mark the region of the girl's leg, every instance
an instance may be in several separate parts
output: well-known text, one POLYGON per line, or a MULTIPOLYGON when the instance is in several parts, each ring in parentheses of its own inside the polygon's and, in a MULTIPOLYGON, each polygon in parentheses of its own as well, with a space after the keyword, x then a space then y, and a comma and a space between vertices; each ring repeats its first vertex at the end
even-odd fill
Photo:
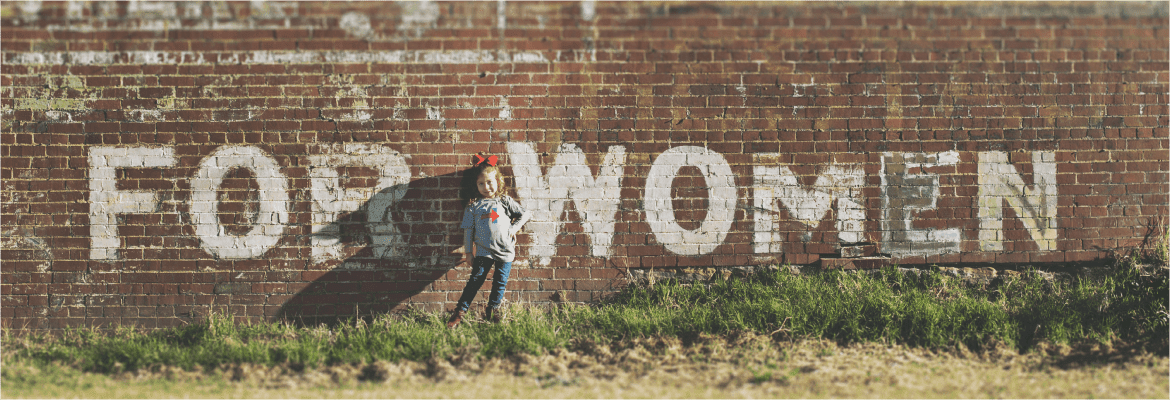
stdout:
POLYGON ((488 310, 494 310, 501 304, 509 277, 512 262, 494 261, 496 269, 493 278, 492 290, 489 298, 488 305, 488 310))
POLYGON ((473 259, 471 273, 467 283, 457 304, 456 311, 466 311, 482 286, 486 278, 487 272, 492 266, 493 260, 487 257, 477 257, 473 259))

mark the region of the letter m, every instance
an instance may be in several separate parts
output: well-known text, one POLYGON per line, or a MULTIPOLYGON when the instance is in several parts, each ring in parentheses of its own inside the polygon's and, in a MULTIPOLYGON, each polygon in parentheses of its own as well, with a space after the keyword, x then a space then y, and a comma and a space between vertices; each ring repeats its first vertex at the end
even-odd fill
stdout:
POLYGON ((779 211, 777 201, 787 209, 790 218, 803 224, 809 229, 815 229, 832 208, 833 203, 837 206, 837 227, 839 241, 846 243, 863 242, 865 213, 861 190, 864 184, 864 172, 861 167, 831 164, 817 177, 812 187, 806 188, 799 184, 797 177, 790 169, 777 165, 778 153, 757 153, 754 159, 758 165, 753 168, 753 181, 755 201, 754 213, 755 225, 753 248, 756 253, 782 252, 783 233, 778 230, 776 215, 779 211))
POLYGON ((1034 152, 1032 165, 1035 184, 1030 186, 1026 185, 1014 166, 1010 165, 1007 153, 995 151, 978 152, 978 217, 980 221, 979 239, 981 251, 1002 251, 1004 238, 1003 229, 1003 203, 1005 202, 1014 209, 1017 215, 1041 251, 1056 251, 1057 227, 1057 198, 1055 156, 1053 152, 1034 152))
POLYGON ((581 150, 573 144, 562 144, 552 166, 544 174, 533 144, 525 142, 508 142, 507 146, 515 175, 515 184, 522 206, 533 214, 527 227, 533 239, 530 255, 537 258, 540 265, 547 265, 556 253, 555 241, 563 226, 564 201, 572 201, 578 213, 584 220, 583 228, 590 237, 591 256, 607 257, 614 233, 615 217, 620 200, 621 189, 620 180, 623 174, 626 156, 624 146, 611 146, 602 162, 598 176, 594 177, 581 150))

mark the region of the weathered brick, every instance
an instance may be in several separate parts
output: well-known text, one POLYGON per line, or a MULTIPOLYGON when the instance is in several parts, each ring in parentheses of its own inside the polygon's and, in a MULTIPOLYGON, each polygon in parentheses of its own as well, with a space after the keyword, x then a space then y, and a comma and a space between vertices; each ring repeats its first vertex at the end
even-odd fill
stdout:
MULTIPOLYGON (((323 320, 362 310, 445 309, 458 297, 469 268, 455 261, 462 204, 458 195, 470 153, 498 154, 514 186, 533 183, 516 175, 522 158, 509 146, 531 142, 541 182, 577 194, 600 182, 609 149, 624 149, 617 183, 613 234, 602 258, 592 256, 599 198, 561 199, 560 225, 521 233, 510 298, 528 301, 591 301, 614 288, 616 268, 706 267, 779 262, 813 264, 847 237, 833 220, 843 215, 841 196, 857 192, 862 237, 898 248, 887 219, 924 198, 891 192, 894 170, 912 191, 937 177, 939 197, 909 215, 912 229, 960 229, 955 252, 895 252, 895 263, 1055 263, 1093 260, 1142 238, 1145 219, 1165 216, 1167 205, 1167 111, 1164 18, 1112 15, 1069 18, 1023 15, 978 18, 963 4, 874 7, 829 15, 815 5, 733 5, 714 18, 699 3, 684 5, 694 12, 646 16, 647 8, 619 2, 598 11, 597 32, 571 24, 540 27, 537 16, 562 19, 536 4, 511 4, 502 40, 494 21, 454 2, 449 14, 433 23, 395 31, 353 31, 329 24, 341 18, 340 8, 298 2, 299 11, 321 18, 283 20, 255 16, 249 2, 225 5, 258 28, 154 31, 115 26, 84 32, 46 31, 3 23, 5 62, 0 68, 5 127, 0 137, 4 229, 15 232, 1 264, 5 298, 4 324, 36 320, 32 307, 44 307, 48 293, 125 296, 121 302, 65 307, 34 326, 53 329, 90 322, 162 327, 212 301, 243 319, 277 318, 295 308, 323 320), (703 148, 730 164, 735 202, 720 243, 671 247, 672 235, 690 234, 716 212, 712 184, 695 171, 716 171, 711 159, 687 166, 689 154, 664 166, 655 164, 665 152, 683 146, 703 148), (198 234, 193 218, 210 205, 231 234, 244 235, 261 220, 280 220, 268 250, 239 259, 216 253, 198 234), (1056 240, 1040 247, 1008 199, 1016 192, 1037 190, 1047 170, 1056 185, 1056 240), (1002 250, 981 250, 980 196, 995 196, 1002 209, 1002 250), (673 216, 682 232, 647 217, 671 215, 653 206, 651 166, 682 171, 669 185, 673 216), (140 191, 142 211, 95 214, 89 198, 94 190, 140 191), (344 204, 333 220, 342 246, 325 260, 311 248, 323 221, 320 204, 344 204), (170 149, 174 160, 130 161, 90 159, 91 151, 101 148, 170 149), (398 152, 409 175, 384 178, 384 165, 359 165, 376 146, 398 152), (94 260, 90 223, 103 218, 110 221, 112 258, 94 260), (379 225, 369 225, 371 195, 395 193, 397 183, 405 183, 379 225), (757 207, 759 169, 779 171, 772 205, 757 207), (213 166, 208 155, 229 148, 253 148, 275 162, 222 158, 213 166), (767 212, 776 242, 757 254, 756 223, 767 212), (860 188, 842 189, 840 170, 860 170, 860 188), (891 165, 888 157, 931 152, 927 161, 891 165), (273 176, 286 184, 287 203, 270 197, 273 176), (337 188, 319 192, 325 170, 337 173, 337 188), (380 258, 386 238, 396 237, 395 257, 380 258), (212 190, 214 202, 193 203, 200 190, 212 190), (984 166, 1002 152, 1008 165, 984 166), (276 203, 287 215, 265 214, 276 203), (195 181, 224 172, 232 178, 195 181), (1053 164, 1038 168, 1036 154, 1053 164)), ((366 13, 375 27, 399 24, 400 5, 368 2, 344 11, 366 13)), ((45 3, 46 15, 63 15, 65 4, 45 3)))

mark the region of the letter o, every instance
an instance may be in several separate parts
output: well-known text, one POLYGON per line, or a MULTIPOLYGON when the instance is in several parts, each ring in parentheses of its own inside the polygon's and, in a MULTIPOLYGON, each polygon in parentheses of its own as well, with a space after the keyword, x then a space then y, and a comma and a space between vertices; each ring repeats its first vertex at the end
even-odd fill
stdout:
POLYGON ((261 149, 251 146, 229 146, 219 148, 200 163, 198 170, 191 182, 191 203, 190 210, 196 234, 200 238, 202 247, 216 257, 228 259, 246 259, 260 257, 280 240, 287 222, 289 202, 287 179, 281 172, 278 163, 261 149), (260 188, 259 209, 256 222, 248 233, 238 236, 227 233, 219 222, 217 191, 227 173, 233 168, 247 168, 253 172, 260 188))
POLYGON ((644 193, 644 208, 647 221, 656 239, 672 252, 682 255, 700 255, 710 253, 723 242, 733 223, 738 196, 733 173, 725 158, 719 153, 698 146, 680 146, 665 151, 654 161, 649 172, 644 193), (701 170, 708 188, 709 204, 706 217, 697 230, 688 230, 679 225, 675 218, 671 195, 672 184, 680 169, 685 166, 695 166, 701 170))

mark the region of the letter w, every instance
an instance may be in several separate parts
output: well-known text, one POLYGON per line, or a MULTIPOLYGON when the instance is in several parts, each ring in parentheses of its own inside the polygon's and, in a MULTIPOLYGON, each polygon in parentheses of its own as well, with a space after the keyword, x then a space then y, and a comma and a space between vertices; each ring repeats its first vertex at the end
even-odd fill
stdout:
POLYGON ((610 146, 595 180, 586 161, 586 157, 576 145, 562 144, 553 164, 545 175, 541 171, 541 164, 531 142, 508 142, 507 146, 515 175, 515 184, 521 203, 525 209, 533 213, 528 229, 533 239, 530 256, 539 257, 539 264, 547 265, 556 253, 555 241, 563 225, 561 218, 566 200, 572 200, 578 213, 584 220, 583 229, 589 234, 591 243, 591 254, 596 257, 608 256, 614 233, 615 219, 621 192, 620 180, 623 174, 626 157, 624 146, 610 146))

